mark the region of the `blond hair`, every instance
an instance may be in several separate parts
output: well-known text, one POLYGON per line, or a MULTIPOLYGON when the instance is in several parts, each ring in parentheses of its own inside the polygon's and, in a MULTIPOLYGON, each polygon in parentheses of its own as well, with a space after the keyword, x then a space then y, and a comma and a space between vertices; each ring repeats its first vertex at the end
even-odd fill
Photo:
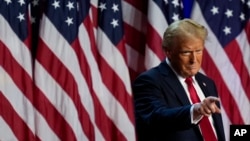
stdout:
POLYGON ((162 47, 164 51, 168 51, 173 49, 176 45, 180 44, 181 42, 186 40, 192 38, 192 37, 199 38, 204 41, 207 37, 207 29, 203 26, 193 20, 189 19, 184 19, 175 22, 168 26, 168 27, 165 31, 163 37, 162 47))

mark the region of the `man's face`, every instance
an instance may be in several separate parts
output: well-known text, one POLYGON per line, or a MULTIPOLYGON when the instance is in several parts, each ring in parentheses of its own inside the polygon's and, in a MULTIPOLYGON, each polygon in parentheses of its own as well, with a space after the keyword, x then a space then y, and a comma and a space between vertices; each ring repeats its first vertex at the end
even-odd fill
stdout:
POLYGON ((191 38, 186 41, 181 43, 172 50, 167 53, 172 66, 178 74, 185 78, 188 77, 195 75, 200 69, 201 67, 204 44, 203 40, 196 38, 191 38))

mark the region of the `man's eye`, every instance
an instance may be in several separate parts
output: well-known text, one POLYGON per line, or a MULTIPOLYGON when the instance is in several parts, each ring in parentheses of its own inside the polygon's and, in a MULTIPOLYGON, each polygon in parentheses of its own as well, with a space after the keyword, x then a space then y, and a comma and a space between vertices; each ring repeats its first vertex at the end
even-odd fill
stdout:
POLYGON ((181 54, 186 56, 191 54, 191 52, 189 51, 182 51, 181 54))
POLYGON ((202 50, 196 50, 195 52, 199 54, 203 53, 202 52, 202 50))

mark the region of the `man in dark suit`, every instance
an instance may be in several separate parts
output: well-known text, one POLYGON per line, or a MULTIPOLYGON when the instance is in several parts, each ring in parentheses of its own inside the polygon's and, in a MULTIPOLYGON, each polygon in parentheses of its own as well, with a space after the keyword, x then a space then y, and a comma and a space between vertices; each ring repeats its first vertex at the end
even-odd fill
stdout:
POLYGON ((136 126, 138 141, 212 141, 214 135, 214 140, 225 141, 225 137, 220 110, 219 101, 217 91, 215 84, 211 79, 199 72, 201 67, 204 44, 207 34, 205 27, 189 19, 185 19, 172 23, 166 30, 164 34, 162 46, 167 57, 157 66, 143 73, 137 77, 133 84, 133 93, 135 104, 136 126), (191 93, 198 95, 198 101, 194 101, 191 93), (207 125, 202 124, 203 120, 207 119, 207 125), (211 131, 205 131, 210 127, 211 127, 211 131), (189 79, 190 81, 189 86, 187 80, 189 79), (209 132, 207 136, 205 132, 209 132))

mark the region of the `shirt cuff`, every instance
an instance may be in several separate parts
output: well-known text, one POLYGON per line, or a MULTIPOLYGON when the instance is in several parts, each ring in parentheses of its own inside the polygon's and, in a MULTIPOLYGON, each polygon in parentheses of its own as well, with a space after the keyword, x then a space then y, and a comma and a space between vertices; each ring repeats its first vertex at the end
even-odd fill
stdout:
POLYGON ((191 121, 192 124, 196 124, 202 119, 203 115, 200 116, 195 119, 193 118, 194 116, 194 111, 193 113, 194 105, 192 105, 190 109, 191 121))

